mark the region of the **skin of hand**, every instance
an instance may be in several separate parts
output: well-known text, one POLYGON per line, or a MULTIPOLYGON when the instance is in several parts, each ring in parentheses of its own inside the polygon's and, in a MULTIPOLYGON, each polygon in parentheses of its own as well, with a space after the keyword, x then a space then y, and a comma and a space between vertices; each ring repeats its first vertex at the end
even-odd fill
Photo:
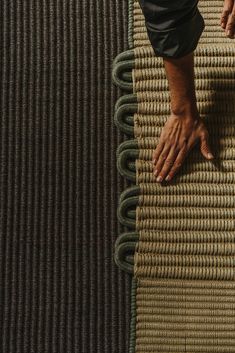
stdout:
POLYGON ((164 58, 164 63, 170 90, 171 112, 161 132, 158 144, 153 153, 153 173, 157 178, 157 183, 164 180, 170 181, 180 168, 189 152, 196 143, 200 141, 200 149, 203 156, 207 159, 213 159, 214 157, 209 145, 209 135, 203 120, 200 116, 197 108, 194 81, 194 51, 185 56, 180 58, 164 58))
POLYGON ((157 181, 161 182, 166 177, 165 181, 170 181, 180 168, 189 152, 197 142, 201 141, 200 149, 203 156, 207 159, 212 159, 213 157, 209 145, 209 137, 207 129, 206 129, 203 121, 197 113, 177 115, 172 113, 168 119, 162 131, 158 146, 154 152, 154 158, 153 163, 155 164, 154 175, 158 177, 157 181))
POLYGON ((225 0, 223 8, 220 19, 220 24, 221 26, 225 31, 226 36, 232 39, 235 38, 235 0, 225 0))

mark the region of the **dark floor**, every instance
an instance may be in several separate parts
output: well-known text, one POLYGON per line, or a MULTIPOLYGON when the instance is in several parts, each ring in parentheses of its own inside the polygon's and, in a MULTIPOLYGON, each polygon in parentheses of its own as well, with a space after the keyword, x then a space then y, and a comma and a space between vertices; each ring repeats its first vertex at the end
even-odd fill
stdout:
POLYGON ((114 240, 124 229, 118 224, 116 213, 119 193, 127 186, 116 170, 116 148, 126 137, 119 133, 113 121, 114 103, 122 93, 111 81, 111 62, 117 54, 127 48, 128 8, 127 0, 47 0, 2 0, 0 4, 1 47, 0 64, 0 103, 1 115, 0 144, 0 342, 0 353, 124 353, 128 351, 129 337, 131 276, 119 270, 113 260, 114 240))

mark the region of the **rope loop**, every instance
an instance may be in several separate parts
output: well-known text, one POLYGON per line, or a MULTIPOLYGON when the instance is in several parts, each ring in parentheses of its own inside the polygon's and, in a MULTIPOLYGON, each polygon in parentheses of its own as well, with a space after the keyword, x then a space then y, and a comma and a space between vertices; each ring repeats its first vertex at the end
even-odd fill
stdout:
POLYGON ((139 198, 139 196, 133 196, 122 200, 119 204, 117 210, 117 215, 119 222, 123 225, 128 227, 132 229, 135 229, 136 227, 136 208, 138 204, 139 198))
POLYGON ((133 103, 129 104, 130 103, 119 106, 118 107, 116 111, 115 109, 114 116, 114 120, 115 124, 120 130, 121 131, 128 135, 134 136, 134 120, 133 116, 135 112, 136 114, 137 108, 137 104, 133 103))

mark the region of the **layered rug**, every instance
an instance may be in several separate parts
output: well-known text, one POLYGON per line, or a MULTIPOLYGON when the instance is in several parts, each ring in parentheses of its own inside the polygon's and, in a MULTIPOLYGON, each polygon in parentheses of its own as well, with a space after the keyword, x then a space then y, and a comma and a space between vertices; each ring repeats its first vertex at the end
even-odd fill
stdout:
POLYGON ((170 113, 170 97, 168 83, 162 58, 155 55, 148 38, 143 14, 138 2, 131 0, 129 4, 129 50, 118 54, 113 63, 113 82, 123 89, 124 94, 116 103, 114 120, 118 128, 129 136, 128 140, 119 145, 117 152, 117 167, 122 176, 133 182, 132 186, 124 190, 120 198, 117 213, 120 222, 130 230, 117 236, 114 252, 116 264, 132 276, 131 311, 129 353, 151 352, 222 353, 235 352, 235 204, 235 80, 235 48, 234 41, 226 37, 219 23, 223 4, 222 0, 200 1, 198 7, 205 20, 205 27, 195 52, 195 84, 198 108, 210 134, 210 143, 215 157, 214 161, 205 160, 198 147, 192 150, 180 171, 170 183, 157 183, 153 171, 151 159, 162 129, 170 113))

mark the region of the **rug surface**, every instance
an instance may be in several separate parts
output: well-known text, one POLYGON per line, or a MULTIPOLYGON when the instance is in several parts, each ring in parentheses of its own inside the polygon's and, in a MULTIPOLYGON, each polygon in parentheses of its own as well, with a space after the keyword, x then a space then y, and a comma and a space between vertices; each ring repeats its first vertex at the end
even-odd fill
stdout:
POLYGON ((122 92, 112 84, 111 67, 113 58, 121 51, 127 48, 128 6, 126 0, 111 1, 107 0, 1 0, 0 5, 0 221, 0 353, 123 353, 128 348, 130 293, 131 284, 130 277, 119 269, 113 261, 112 251, 117 234, 126 229, 117 221, 116 212, 119 192, 126 186, 126 180, 119 176, 116 167, 115 150, 124 137, 116 128, 112 120, 114 104, 122 92))
POLYGON ((235 351, 235 221, 235 136, 235 85, 235 46, 232 40, 226 37, 219 23, 223 4, 223 0, 200 1, 198 7, 205 20, 205 27, 195 52, 195 85, 198 109, 208 128, 212 150, 215 156, 215 161, 208 161, 202 155, 199 148, 195 148, 190 154, 174 181, 170 183, 158 184, 152 172, 151 158, 166 120, 170 113, 170 100, 169 89, 162 58, 155 55, 148 39, 144 21, 144 17, 138 2, 134 0, 129 2, 129 50, 119 55, 114 62, 114 78, 121 87, 129 91, 116 104, 115 122, 117 126, 129 136, 129 140, 120 145, 117 152, 117 166, 121 174, 133 183, 132 187, 124 191, 120 199, 118 210, 119 221, 129 227, 130 231, 119 236, 116 242, 115 252, 117 266, 132 274, 132 309, 131 331, 129 352, 147 352, 226 353, 235 351))

